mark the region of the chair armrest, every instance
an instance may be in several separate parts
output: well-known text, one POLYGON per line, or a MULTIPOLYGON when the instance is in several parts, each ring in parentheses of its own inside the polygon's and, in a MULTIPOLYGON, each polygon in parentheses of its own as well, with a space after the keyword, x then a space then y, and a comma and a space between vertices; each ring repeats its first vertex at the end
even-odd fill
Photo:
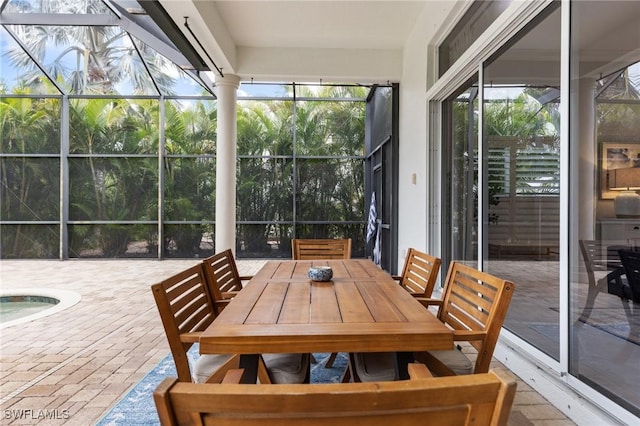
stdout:
POLYGON ((482 340, 486 337, 487 333, 485 331, 467 330, 453 330, 454 341, 469 341, 482 340))
POLYGON ((174 377, 167 377, 156 388, 153 393, 153 399, 157 408, 158 416, 162 424, 167 424, 167 425, 175 423, 175 414, 169 401, 169 392, 172 387, 178 383, 178 379, 174 377))
POLYGON ((620 266, 615 269, 607 274, 606 276, 607 280, 616 279, 620 277, 625 274, 625 270, 623 266, 620 266))
POLYGON ((238 291, 231 291, 227 292, 222 292, 221 294, 223 299, 231 299, 234 297, 238 294, 238 291))
POLYGON ((240 384, 244 373, 244 369, 240 368, 236 369, 231 369, 227 371, 221 382, 221 383, 226 384, 240 384))
POLYGON ((407 364, 409 376, 411 380, 419 379, 432 378, 433 376, 431 372, 425 364, 417 362, 407 364))
POLYGON ((202 332, 187 332, 185 333, 181 333, 180 336, 180 341, 184 343, 198 343, 202 332))
POLYGON ((218 313, 222 312, 227 305, 231 302, 232 298, 230 298, 226 299, 214 300, 214 304, 218 311, 218 313))
POLYGON ((441 299, 435 299, 422 297, 419 295, 414 297, 416 298, 414 299, 421 303, 424 307, 435 306, 442 306, 443 304, 443 300, 441 299))
POLYGON ((606 285, 606 289, 608 293, 621 297, 623 300, 628 299, 633 299, 633 296, 628 278, 625 279, 626 275, 625 267, 621 266, 610 272, 598 281, 598 285, 606 285))
POLYGON ((175 377, 166 377, 156 388, 154 392, 154 394, 162 395, 162 396, 166 395, 171 388, 177 383, 179 382, 177 378, 175 377))

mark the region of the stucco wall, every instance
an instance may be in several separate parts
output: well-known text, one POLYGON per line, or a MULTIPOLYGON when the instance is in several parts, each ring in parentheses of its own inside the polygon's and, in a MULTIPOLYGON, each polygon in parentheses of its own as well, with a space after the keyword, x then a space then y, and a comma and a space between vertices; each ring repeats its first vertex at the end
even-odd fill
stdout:
POLYGON ((427 109, 426 102, 427 80, 427 58, 429 45, 442 27, 440 23, 445 22, 456 2, 432 2, 427 5, 418 19, 409 39, 406 44, 403 53, 402 79, 400 83, 400 111, 399 132, 400 140, 399 153, 401 166, 399 172, 399 216, 398 267, 402 268, 407 249, 411 247, 429 251, 429 241, 427 217, 428 183, 427 142, 427 109))

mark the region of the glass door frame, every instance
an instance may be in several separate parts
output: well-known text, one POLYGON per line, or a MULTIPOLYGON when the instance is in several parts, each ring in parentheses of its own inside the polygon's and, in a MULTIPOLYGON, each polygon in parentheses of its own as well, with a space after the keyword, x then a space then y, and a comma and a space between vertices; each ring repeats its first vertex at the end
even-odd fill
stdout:
MULTIPOLYGON (((561 114, 560 137, 560 231, 559 240, 560 262, 559 287, 560 360, 556 361, 524 340, 505 329, 501 331, 501 339, 509 345, 498 345, 495 356, 513 370, 524 368, 530 377, 537 376, 529 383, 543 394, 553 395, 557 405, 567 407, 576 404, 575 391, 624 422, 638 421, 636 417, 569 373, 569 302, 571 265, 577 265, 578 258, 577 251, 570 248, 570 236, 577 235, 577 221, 570 221, 569 212, 576 211, 577 197, 570 189, 570 176, 576 176, 576 161, 570 147, 570 81, 570 0, 561 1, 561 95, 560 110, 561 114), (532 366, 543 366, 542 372, 534 374, 532 366), (565 392, 558 392, 562 383, 568 387, 565 392), (513 355, 517 357, 507 362, 505 357, 513 355)), ((546 0, 539 2, 514 2, 503 14, 450 69, 428 88, 426 98, 428 123, 428 151, 427 166, 430 171, 430 195, 427 219, 429 234, 429 251, 445 257, 442 251, 442 210, 444 193, 441 186, 443 149, 448 141, 443 139, 443 103, 476 73, 482 83, 484 62, 504 45, 521 29, 554 1, 546 0)), ((486 207, 486 189, 480 194, 478 218, 478 241, 483 242, 478 248, 478 268, 481 268, 486 237, 481 221, 486 207)), ((479 84, 480 115, 479 120, 479 164, 483 164, 483 154, 482 122, 484 98, 482 84, 479 84)), ((579 404, 580 408, 568 410, 583 416, 584 422, 593 421, 599 411, 588 404, 579 404)), ((479 188, 483 188, 487 176, 483 173, 478 173, 479 188)), ((431 59, 437 63, 437 46, 430 46, 431 59)))

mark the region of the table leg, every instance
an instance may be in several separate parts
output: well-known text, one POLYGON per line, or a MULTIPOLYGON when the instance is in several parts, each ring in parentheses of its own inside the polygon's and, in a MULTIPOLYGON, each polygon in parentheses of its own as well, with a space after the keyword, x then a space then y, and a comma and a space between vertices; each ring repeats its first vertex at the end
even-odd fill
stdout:
POLYGON ((408 364, 414 362, 413 352, 396 352, 396 356, 398 376, 399 380, 409 380, 408 368, 408 364))
POLYGON ((259 358, 259 354, 241 354, 239 362, 239 367, 244 370, 241 383, 245 384, 257 384, 257 377, 259 358))

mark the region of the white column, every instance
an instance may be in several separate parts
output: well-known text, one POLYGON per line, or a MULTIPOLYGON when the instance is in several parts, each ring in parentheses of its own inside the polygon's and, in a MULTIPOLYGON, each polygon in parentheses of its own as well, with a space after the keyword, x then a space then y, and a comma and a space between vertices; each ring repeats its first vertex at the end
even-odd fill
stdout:
POLYGON ((219 252, 230 248, 235 253, 236 203, 236 158, 237 136, 237 121, 236 117, 237 105, 237 90, 239 86, 240 78, 235 75, 225 75, 224 77, 216 76, 217 112, 216 178, 215 251, 219 252))

